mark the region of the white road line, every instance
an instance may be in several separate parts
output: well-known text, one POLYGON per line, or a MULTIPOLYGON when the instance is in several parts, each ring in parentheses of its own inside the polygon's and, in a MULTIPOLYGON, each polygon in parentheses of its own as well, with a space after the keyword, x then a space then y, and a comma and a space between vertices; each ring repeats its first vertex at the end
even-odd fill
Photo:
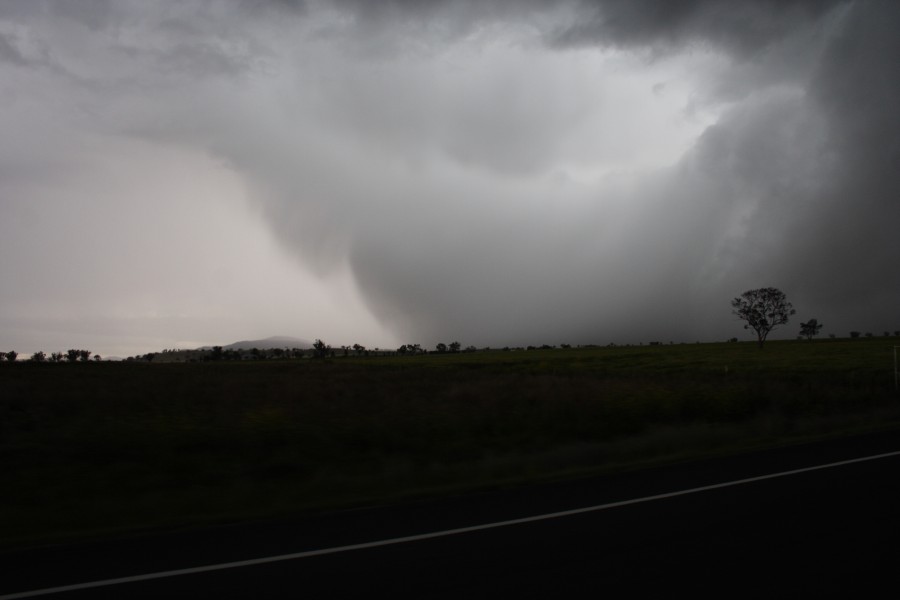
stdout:
POLYGON ((900 456, 900 451, 886 453, 758 476, 654 495, 581 508, 465 527, 349 545, 300 552, 232 562, 88 582, 16 593, 0 596, 0 600, 10 600, 129 583, 250 566, 399 544, 425 540, 509 526, 565 517, 676 497, 783 477, 879 459, 900 456))

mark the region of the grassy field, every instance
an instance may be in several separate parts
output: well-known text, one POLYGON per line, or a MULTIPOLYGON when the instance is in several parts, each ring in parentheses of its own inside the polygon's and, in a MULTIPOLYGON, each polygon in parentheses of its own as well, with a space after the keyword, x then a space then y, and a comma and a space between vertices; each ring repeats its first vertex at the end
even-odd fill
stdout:
POLYGON ((420 494, 434 494, 617 469, 900 425, 900 398, 894 390, 893 350, 898 338, 771 342, 761 351, 752 343, 735 343, 469 353, 440 355, 183 364, 96 363, 82 364, 0 364, 0 463, 3 483, 0 498, 0 547, 163 527, 178 527, 394 500, 420 494))

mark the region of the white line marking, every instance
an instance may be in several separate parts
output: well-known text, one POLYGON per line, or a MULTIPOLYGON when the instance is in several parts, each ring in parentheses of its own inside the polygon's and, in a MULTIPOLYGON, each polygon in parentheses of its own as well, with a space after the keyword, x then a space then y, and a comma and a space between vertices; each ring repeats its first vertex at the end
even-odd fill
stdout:
POLYGON ((783 477, 862 462, 898 456, 900 451, 886 453, 731 481, 660 494, 569 510, 440 531, 375 541, 232 562, 95 581, 16 593, 0 596, 0 600, 10 600, 64 592, 194 574, 346 552, 425 540, 497 528, 565 517, 676 497, 783 477))

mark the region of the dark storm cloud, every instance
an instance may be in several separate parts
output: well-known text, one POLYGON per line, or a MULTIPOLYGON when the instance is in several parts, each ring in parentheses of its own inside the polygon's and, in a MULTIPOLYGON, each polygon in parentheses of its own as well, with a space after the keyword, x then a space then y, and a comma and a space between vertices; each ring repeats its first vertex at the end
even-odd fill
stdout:
MULTIPOLYGON (((576 340, 650 336, 689 338, 693 334, 719 335, 729 329, 720 304, 748 287, 776 284, 793 294, 802 315, 814 313, 838 327, 894 328, 900 281, 889 276, 900 256, 897 171, 899 130, 897 123, 898 6, 890 3, 602 2, 581 5, 585 17, 551 41, 558 46, 595 44, 643 51, 705 43, 723 49, 737 61, 733 70, 709 82, 706 92, 712 99, 742 99, 709 128, 675 170, 648 177, 615 226, 628 232, 613 244, 592 246, 586 239, 608 237, 601 217, 590 210, 539 223, 527 219, 508 228, 501 218, 492 223, 492 233, 445 218, 439 223, 459 236, 452 242, 421 240, 425 245, 395 253, 396 244, 360 235, 353 258, 361 283, 385 313, 410 322, 408 336, 446 337, 457 331, 479 341, 549 339, 555 335, 576 340), (597 225, 591 232, 580 226, 586 221, 597 225)), ((473 206, 471 214, 490 221, 473 206)))
POLYGON ((657 0, 583 0, 579 5, 580 17, 576 23, 555 35, 554 42, 561 45, 607 45, 640 48, 665 49, 689 43, 709 43, 720 47, 743 58, 749 58, 825 14, 843 0, 673 0, 668 2, 657 0))
POLYGON ((804 310, 825 313, 832 322, 878 330, 895 327, 900 280, 886 275, 894 269, 900 253, 896 224, 900 218, 898 175, 900 124, 895 98, 900 90, 900 77, 891 64, 900 51, 895 29, 900 20, 898 5, 891 3, 855 3, 832 34, 811 74, 799 74, 796 82, 803 92, 757 104, 745 103, 744 108, 728 113, 698 141, 695 160, 722 181, 738 187, 722 197, 740 200, 735 208, 744 213, 741 231, 723 246, 735 276, 727 277, 736 287, 741 279, 762 282, 768 277, 791 290, 804 310))
POLYGON ((813 259, 798 265, 798 256, 811 256, 820 266, 815 275, 807 276, 811 296, 829 297, 852 307, 861 316, 870 310, 892 323, 899 317, 900 278, 893 277, 900 254, 900 236, 896 233, 900 215, 900 111, 897 101, 900 93, 900 71, 893 65, 900 54, 900 38, 896 35, 900 20, 900 4, 887 2, 856 5, 827 51, 809 89, 812 102, 822 110, 830 130, 827 163, 832 169, 825 180, 830 184, 818 197, 820 204, 806 214, 806 222, 798 221, 792 233, 800 240, 792 257, 792 273, 801 276, 805 267, 811 270, 813 259))
POLYGON ((749 58, 814 22, 840 4, 849 4, 848 0, 574 0, 551 3, 541 0, 472 0, 446 1, 391 0, 384 2, 371 2, 364 0, 336 0, 333 4, 353 17, 357 32, 387 30, 396 32, 398 26, 411 24, 424 29, 432 35, 442 32, 459 36, 467 35, 474 29, 499 23, 524 22, 540 31, 549 45, 559 47, 608 46, 645 50, 664 50, 689 44, 705 44, 714 45, 743 58, 749 58))
MULTIPOLYGON (((411 341, 461 337, 476 343, 527 343, 557 338, 577 342, 630 339, 723 336, 733 328, 726 299, 752 286, 779 285, 796 298, 798 306, 838 326, 887 327, 898 289, 884 278, 899 253, 889 226, 897 211, 887 199, 896 195, 890 160, 895 129, 892 25, 897 9, 885 3, 605 2, 570 4, 549 16, 536 3, 517 15, 509 3, 335 3, 353 19, 329 30, 329 38, 371 52, 366 60, 340 64, 330 73, 319 115, 353 145, 299 149, 277 165, 253 163, 270 192, 264 206, 280 236, 310 261, 327 268, 346 255, 374 312, 411 341), (703 105, 730 104, 675 167, 643 173, 637 181, 551 188, 543 184, 564 152, 561 145, 587 113, 566 81, 553 82, 506 64, 448 53, 446 49, 495 48, 489 30, 498 34, 534 25, 538 42, 565 54, 571 47, 614 47, 630 52, 680 51, 698 46, 723 50, 728 62, 704 75, 694 97, 703 105), (469 82, 480 65, 490 65, 483 81, 454 96, 454 59, 461 63, 469 82)), ((219 149, 239 166, 251 164, 240 148, 224 145, 219 149)))
MULTIPOLYGON (((742 332, 727 308, 730 298, 751 287, 780 286, 796 304, 799 320, 817 317, 831 331, 896 329, 900 279, 892 277, 898 258, 898 73, 900 5, 891 2, 587 1, 559 2, 271 2, 236 0, 229 2, 181 2, 162 12, 145 4, 36 2, 0 4, 0 63, 14 80, 0 97, 18 110, 3 121, 5 138, 20 141, 0 147, 2 181, 53 181, 61 171, 79 172, 82 129, 210 154, 245 184, 248 200, 292 255, 323 277, 349 268, 371 311, 403 341, 426 344, 458 339, 465 344, 604 343, 611 341, 723 339, 742 332), (14 102, 27 88, 37 102, 14 102)), ((27 196, 6 201, 7 213, 28 214, 27 196)))

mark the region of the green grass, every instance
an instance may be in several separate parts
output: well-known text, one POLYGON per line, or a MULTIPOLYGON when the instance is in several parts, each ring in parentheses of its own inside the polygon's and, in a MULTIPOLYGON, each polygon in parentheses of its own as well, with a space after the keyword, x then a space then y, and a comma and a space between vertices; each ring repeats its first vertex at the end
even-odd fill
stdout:
POLYGON ((761 351, 753 343, 578 349, 241 363, 155 364, 0 364, 0 461, 3 483, 0 499, 0 545, 11 546, 159 527, 177 527, 386 501, 417 495, 493 486, 625 468, 897 425, 900 421, 900 399, 893 389, 892 338, 771 342, 761 351))

